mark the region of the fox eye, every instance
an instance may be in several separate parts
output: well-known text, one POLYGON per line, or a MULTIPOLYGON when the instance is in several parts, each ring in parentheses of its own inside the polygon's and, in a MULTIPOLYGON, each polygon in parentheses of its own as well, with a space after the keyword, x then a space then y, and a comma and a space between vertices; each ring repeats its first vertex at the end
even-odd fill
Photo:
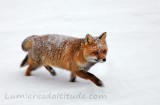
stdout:
POLYGON ((99 52, 96 51, 92 52, 92 54, 99 54, 97 53, 99 52))
POLYGON ((106 53, 107 51, 108 50, 103 50, 103 53, 106 53))

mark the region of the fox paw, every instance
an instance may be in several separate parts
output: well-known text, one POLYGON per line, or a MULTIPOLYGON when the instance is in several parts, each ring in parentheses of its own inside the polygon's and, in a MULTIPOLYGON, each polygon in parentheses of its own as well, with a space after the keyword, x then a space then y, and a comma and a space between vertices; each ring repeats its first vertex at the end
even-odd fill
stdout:
POLYGON ((100 80, 96 82, 96 85, 102 87, 104 86, 102 81, 100 80))
POLYGON ((74 78, 69 81, 71 82, 76 82, 76 79, 74 78))
POLYGON ((26 76, 31 76, 31 73, 26 72, 25 75, 26 76))
POLYGON ((57 73, 53 70, 50 72, 52 76, 55 76, 56 74, 57 73))

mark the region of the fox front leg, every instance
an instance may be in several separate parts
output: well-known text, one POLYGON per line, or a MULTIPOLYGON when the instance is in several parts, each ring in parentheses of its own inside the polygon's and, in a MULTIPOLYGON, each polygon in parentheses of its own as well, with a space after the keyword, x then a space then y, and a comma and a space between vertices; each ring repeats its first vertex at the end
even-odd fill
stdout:
POLYGON ((56 74, 55 70, 50 66, 43 66, 52 74, 50 75, 55 76, 56 74))
POLYGON ((88 79, 94 83, 98 86, 103 86, 103 82, 94 75, 93 74, 88 72, 84 70, 78 70, 74 72, 75 74, 76 75, 84 79, 88 80, 88 79))
POLYGON ((71 73, 71 77, 70 82, 75 82, 76 80, 76 75, 73 73, 71 73))

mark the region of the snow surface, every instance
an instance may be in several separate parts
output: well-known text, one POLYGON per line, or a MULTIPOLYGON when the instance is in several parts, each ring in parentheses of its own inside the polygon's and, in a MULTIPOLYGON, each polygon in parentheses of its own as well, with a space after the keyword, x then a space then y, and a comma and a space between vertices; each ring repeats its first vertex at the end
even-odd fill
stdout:
POLYGON ((0 50, 0 75, 0 104, 4 105, 8 105, 12 104, 21 105, 35 104, 39 105, 43 104, 50 105, 77 104, 77 105, 81 104, 86 105, 86 104, 119 105, 160 105, 160 43, 160 0, 0 0, 0 50), (57 76, 53 77, 43 68, 38 69, 37 71, 33 72, 33 76, 29 77, 24 76, 25 70, 27 68, 19 68, 19 66, 26 53, 21 50, 21 42, 30 35, 43 34, 62 34, 77 37, 85 37, 86 34, 99 35, 107 30, 108 33, 107 40, 109 48, 107 59, 107 62, 95 65, 90 71, 98 77, 105 83, 105 87, 101 88, 88 81, 78 78, 76 83, 68 82, 70 77, 70 73, 66 71, 56 68, 57 76), (106 95, 108 98, 99 99, 101 98, 93 99, 88 98, 84 99, 76 98, 78 99, 50 99, 26 98, 9 99, 9 96, 16 94, 26 95, 27 94, 35 95, 42 94, 46 95, 50 93, 53 94, 70 94, 75 96, 81 94, 88 96, 93 95, 106 95))

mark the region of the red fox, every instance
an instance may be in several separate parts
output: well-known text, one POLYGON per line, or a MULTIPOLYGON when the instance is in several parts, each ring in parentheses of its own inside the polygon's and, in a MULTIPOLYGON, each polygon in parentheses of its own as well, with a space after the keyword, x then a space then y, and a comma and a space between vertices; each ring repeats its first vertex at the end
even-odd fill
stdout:
POLYGON ((53 66, 68 70, 71 72, 71 82, 75 82, 76 76, 78 76, 84 79, 88 79, 94 83, 98 86, 103 86, 103 84, 101 80, 91 73, 87 71, 94 65, 99 62, 101 62, 101 63, 106 61, 106 56, 108 49, 106 42, 106 33, 105 31, 102 35, 95 37, 90 36, 92 35, 87 34, 85 38, 77 38, 59 35, 54 34, 42 35, 43 36, 34 35, 27 37, 22 43, 22 49, 28 53, 25 58, 22 62, 20 66, 21 67, 28 65, 28 67, 26 71, 26 76, 30 76, 31 75, 31 71, 35 70, 43 65, 53 76, 57 74, 56 73, 54 69, 50 66, 53 66))

